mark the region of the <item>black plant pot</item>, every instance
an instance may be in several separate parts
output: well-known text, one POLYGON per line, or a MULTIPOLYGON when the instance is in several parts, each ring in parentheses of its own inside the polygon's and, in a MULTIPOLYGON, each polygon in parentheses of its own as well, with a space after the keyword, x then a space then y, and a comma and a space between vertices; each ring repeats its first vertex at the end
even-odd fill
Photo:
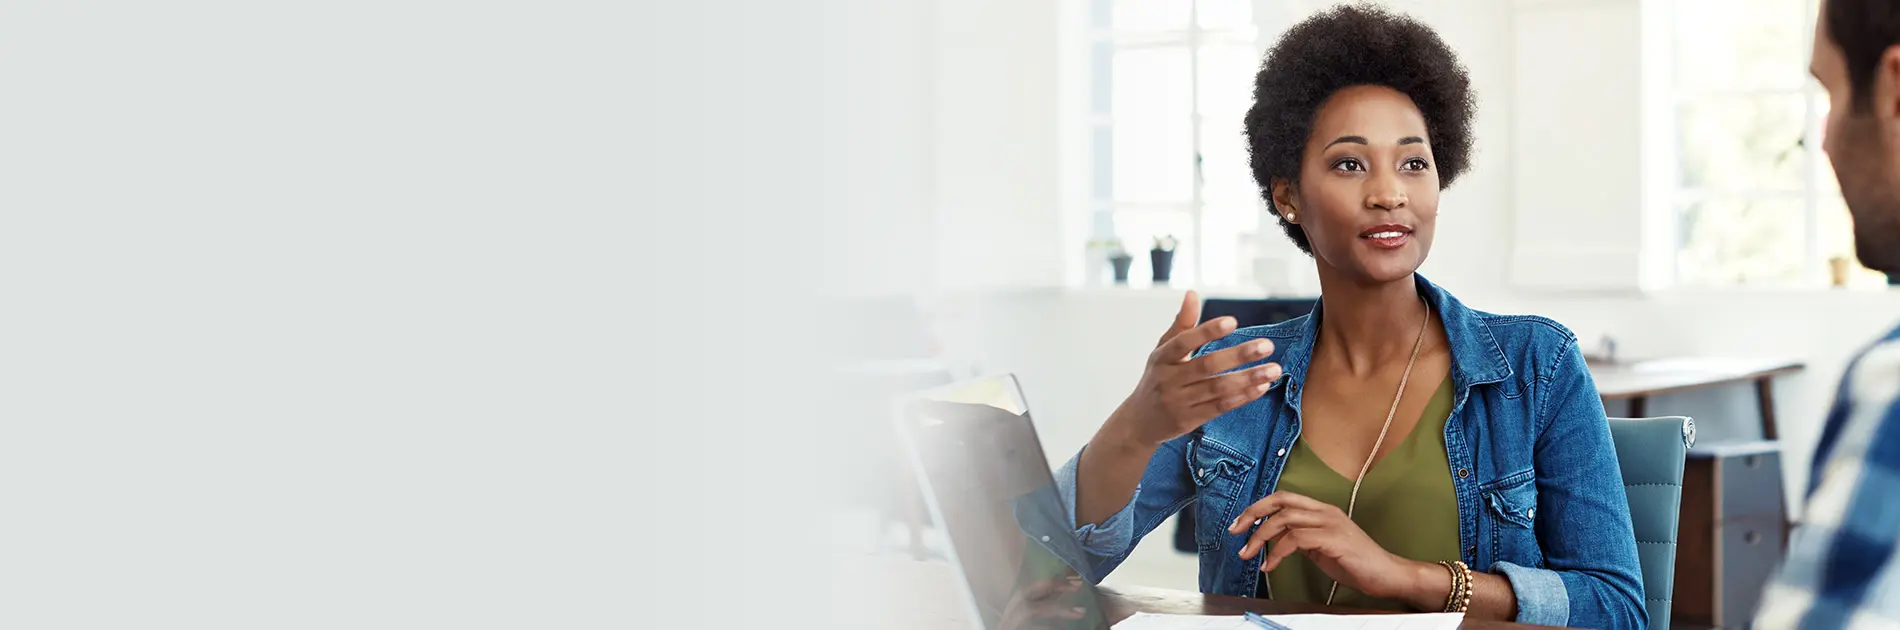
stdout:
POLYGON ((1129 256, 1119 256, 1108 259, 1112 266, 1113 276, 1115 283, 1120 284, 1126 284, 1133 258, 1129 256))
POLYGON ((1166 283, 1170 280, 1173 255, 1174 251, 1154 249, 1150 251, 1154 283, 1166 283))

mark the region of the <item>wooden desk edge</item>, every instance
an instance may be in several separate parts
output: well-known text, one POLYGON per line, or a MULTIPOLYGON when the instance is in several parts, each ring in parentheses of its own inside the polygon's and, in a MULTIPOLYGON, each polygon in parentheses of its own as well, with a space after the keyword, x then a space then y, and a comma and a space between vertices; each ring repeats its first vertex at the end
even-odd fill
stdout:
POLYGON ((1599 397, 1605 400, 1621 400, 1703 388, 1733 383, 1755 382, 1768 378, 1805 371, 1805 363, 1793 362, 1775 367, 1725 377, 1720 379, 1659 388, 1642 389, 1616 392, 1604 392, 1599 389, 1599 397))
MULTIPOLYGON (((1112 626, 1138 612, 1163 614, 1238 615, 1244 610, 1264 614, 1309 614, 1313 613, 1348 614, 1390 614, 1380 611, 1369 611, 1305 604, 1294 604, 1254 598, 1218 595, 1139 586, 1100 586, 1104 614, 1112 626)), ((1469 630, 1502 630, 1546 627, 1509 622, 1466 619, 1459 628, 1469 630)))

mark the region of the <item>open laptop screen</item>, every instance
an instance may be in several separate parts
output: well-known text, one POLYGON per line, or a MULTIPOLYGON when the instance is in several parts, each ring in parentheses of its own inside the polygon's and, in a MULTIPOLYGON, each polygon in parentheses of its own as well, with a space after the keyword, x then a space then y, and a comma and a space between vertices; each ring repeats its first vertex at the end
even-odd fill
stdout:
POLYGON ((984 628, 992 630, 1055 629, 1098 629, 1107 627, 1094 589, 1069 564, 1084 556, 1069 536, 1030 536, 1024 531, 1066 531, 1066 512, 1055 491, 1052 476, 1033 427, 1011 381, 998 387, 977 388, 995 396, 942 396, 909 401, 899 421, 933 516, 948 539, 951 555, 984 628), (984 402, 941 400, 947 397, 984 402))

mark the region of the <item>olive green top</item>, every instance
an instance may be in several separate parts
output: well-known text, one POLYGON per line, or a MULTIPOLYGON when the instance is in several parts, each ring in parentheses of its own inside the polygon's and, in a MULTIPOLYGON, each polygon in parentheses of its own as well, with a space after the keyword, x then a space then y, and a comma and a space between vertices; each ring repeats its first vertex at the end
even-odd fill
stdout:
MULTIPOLYGON (((1448 376, 1427 404, 1415 428, 1399 444, 1368 471, 1360 489, 1353 519, 1376 543, 1393 554, 1410 559, 1433 563, 1460 559, 1459 517, 1443 432, 1451 409, 1452 384, 1448 376)), ((1296 493, 1347 509, 1356 470, 1336 472, 1309 449, 1304 441, 1296 441, 1287 458, 1276 490, 1296 493)), ((1325 603, 1334 582, 1304 554, 1294 553, 1266 576, 1268 588, 1260 594, 1279 601, 1325 603)), ((1372 598, 1341 584, 1332 605, 1366 609, 1407 610, 1401 602, 1372 598)))

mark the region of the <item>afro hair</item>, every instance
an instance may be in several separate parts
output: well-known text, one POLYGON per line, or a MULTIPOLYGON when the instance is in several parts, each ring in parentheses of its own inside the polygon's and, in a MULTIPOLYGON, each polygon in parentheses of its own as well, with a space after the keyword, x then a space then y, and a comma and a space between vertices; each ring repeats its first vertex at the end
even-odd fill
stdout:
POLYGON ((1410 97, 1424 117, 1442 188, 1450 186, 1469 166, 1476 103, 1466 70, 1448 45, 1430 28, 1413 19, 1375 6, 1351 4, 1338 6, 1312 16, 1290 28, 1268 52, 1255 79, 1254 103, 1244 118, 1252 171, 1270 210, 1300 250, 1311 255, 1311 246, 1301 228, 1285 220, 1272 199, 1272 185, 1277 179, 1297 183, 1303 152, 1319 107, 1339 89, 1360 85, 1387 86, 1410 97))

